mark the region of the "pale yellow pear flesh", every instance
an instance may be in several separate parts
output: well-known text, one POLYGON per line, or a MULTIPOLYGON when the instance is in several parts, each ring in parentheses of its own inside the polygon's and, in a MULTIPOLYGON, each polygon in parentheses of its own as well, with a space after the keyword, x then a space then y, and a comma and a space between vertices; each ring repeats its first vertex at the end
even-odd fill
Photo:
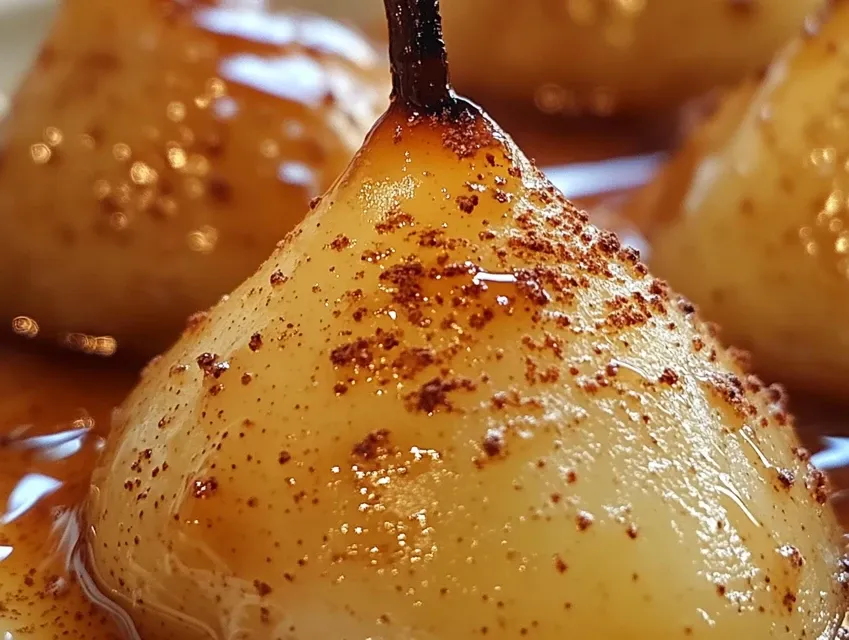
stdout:
POLYGON ((37 61, 17 93, 0 133, 0 319, 7 327, 15 316, 32 316, 51 341, 71 333, 116 337, 119 350, 138 356, 155 354, 175 340, 189 315, 207 307, 249 275, 281 236, 298 224, 311 198, 323 193, 349 161, 385 103, 388 82, 382 61, 363 37, 331 20, 306 14, 262 12, 260 3, 185 3, 174 0, 71 0, 65 2, 37 61))
POLYGON ((651 268, 698 304, 706 317, 722 324, 724 339, 754 351, 756 365, 776 378, 839 398, 845 396, 849 371, 849 332, 845 320, 849 311, 849 248, 847 196, 849 189, 846 87, 849 80, 849 51, 845 42, 849 29, 849 6, 837 3, 829 20, 820 28, 793 44, 779 57, 759 89, 747 84, 729 99, 729 105, 687 143, 670 170, 652 188, 652 195, 642 203, 646 211, 665 211, 659 221, 649 222, 653 251, 651 268))
POLYGON ((121 410, 93 483, 88 513, 90 569, 104 591, 132 615, 144 639, 203 638, 455 640, 478 637, 585 638, 829 638, 846 605, 836 523, 826 502, 822 476, 809 465, 782 405, 781 393, 746 375, 681 302, 610 235, 588 225, 493 124, 476 116, 409 116, 395 106, 375 129, 347 173, 261 268, 152 365, 121 410))

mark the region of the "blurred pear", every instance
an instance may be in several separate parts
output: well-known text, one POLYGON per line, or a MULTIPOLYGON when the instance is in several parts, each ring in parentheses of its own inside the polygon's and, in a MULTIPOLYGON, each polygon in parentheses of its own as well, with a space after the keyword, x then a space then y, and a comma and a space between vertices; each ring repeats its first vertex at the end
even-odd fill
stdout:
POLYGON ((771 376, 820 394, 845 397, 849 372, 849 327, 844 320, 849 314, 849 164, 849 104, 847 100, 849 81, 849 6, 837 3, 829 20, 786 48, 761 84, 747 83, 730 96, 718 113, 690 138, 660 178, 638 202, 634 217, 641 220, 653 244, 652 268, 695 301, 707 317, 720 323, 727 339, 754 352, 756 365, 771 376))
MULTIPOLYGON (((623 112, 649 114, 674 107, 715 87, 733 84, 767 65, 778 50, 801 31, 806 19, 828 3, 824 0, 610 0, 453 0, 444 5, 446 39, 452 59, 452 75, 459 89, 488 104, 534 105, 545 112, 569 115, 584 113, 603 115, 623 112)), ((380 0, 285 0, 287 4, 305 7, 346 20, 378 38, 385 36, 380 0)))
POLYGON ((66 0, 35 64, 15 97, 0 136, 0 317, 30 316, 40 324, 42 336, 68 341, 68 334, 115 337, 119 349, 139 357, 154 354, 174 340, 190 314, 208 307, 250 273, 282 236, 299 222, 311 198, 323 192, 346 165, 384 103, 388 91, 379 57, 362 37, 333 21, 308 14, 266 13, 258 2, 206 2, 171 0, 66 0))

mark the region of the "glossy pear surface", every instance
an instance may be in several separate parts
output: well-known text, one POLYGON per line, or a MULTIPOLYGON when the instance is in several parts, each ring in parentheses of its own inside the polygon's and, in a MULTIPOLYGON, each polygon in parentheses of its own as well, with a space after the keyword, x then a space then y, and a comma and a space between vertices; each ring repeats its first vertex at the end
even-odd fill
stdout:
POLYGON ((849 327, 844 319, 849 315, 849 128, 849 107, 846 100, 849 77, 849 7, 838 3, 830 20, 814 33, 792 44, 778 59, 760 87, 744 86, 686 146, 641 205, 666 217, 649 224, 653 250, 652 268, 699 304, 706 316, 722 325, 725 338, 754 352, 757 365, 776 377, 820 393, 845 396, 849 371, 849 327))
POLYGON ((570 633, 587 638, 830 637, 845 605, 834 518, 826 503, 822 476, 809 466, 782 405, 782 393, 746 376, 680 300, 609 233, 598 231, 561 196, 496 126, 461 102, 453 115, 411 117, 395 106, 375 129, 349 170, 262 267, 149 368, 121 410, 93 483, 88 514, 91 573, 110 597, 131 613, 145 639, 276 637, 291 639, 366 638, 433 640, 530 637, 553 640, 570 633))
POLYGON ((58 19, 34 66, 18 92, 0 129, 0 309, 4 322, 21 315, 34 317, 51 340, 69 333, 115 336, 120 350, 149 356, 175 340, 190 314, 206 308, 245 278, 302 216, 310 199, 322 193, 345 167, 381 109, 388 91, 379 57, 362 37, 333 21, 305 14, 266 13, 251 3, 182 2, 175 0, 70 0, 62 4, 58 19))

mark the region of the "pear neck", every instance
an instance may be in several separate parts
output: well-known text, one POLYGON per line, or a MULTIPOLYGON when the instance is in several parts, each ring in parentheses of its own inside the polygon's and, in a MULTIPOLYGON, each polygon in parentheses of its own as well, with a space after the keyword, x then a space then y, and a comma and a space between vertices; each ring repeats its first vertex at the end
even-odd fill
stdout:
POLYGON ((446 51, 442 33, 442 26, 438 0, 384 0, 389 26, 390 58, 393 87, 392 99, 418 112, 431 113, 438 112, 452 105, 456 100, 450 84, 446 51))

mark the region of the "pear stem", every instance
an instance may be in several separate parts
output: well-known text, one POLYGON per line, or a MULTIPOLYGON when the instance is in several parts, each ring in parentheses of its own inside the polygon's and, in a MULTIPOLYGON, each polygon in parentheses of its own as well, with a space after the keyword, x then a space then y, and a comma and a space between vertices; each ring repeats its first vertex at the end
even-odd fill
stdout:
POLYGON ((384 0, 389 25, 390 59, 393 84, 392 98, 419 111, 432 112, 438 111, 454 102, 455 98, 450 86, 447 58, 442 32, 439 0, 384 0))

